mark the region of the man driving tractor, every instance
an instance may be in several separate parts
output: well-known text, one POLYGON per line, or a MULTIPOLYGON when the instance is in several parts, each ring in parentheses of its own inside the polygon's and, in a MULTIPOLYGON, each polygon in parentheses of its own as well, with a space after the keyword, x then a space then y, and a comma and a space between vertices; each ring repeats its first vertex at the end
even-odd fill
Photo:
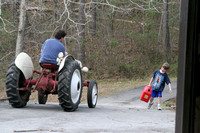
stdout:
POLYGON ((58 68, 58 62, 56 62, 56 60, 58 56, 58 55, 61 51, 64 55, 64 56, 68 54, 65 49, 64 45, 62 43, 64 39, 64 38, 66 35, 65 31, 61 30, 59 30, 55 35, 55 39, 47 39, 44 43, 41 48, 41 55, 39 63, 40 63, 42 67, 43 65, 41 64, 46 63, 48 63, 56 65, 58 68))

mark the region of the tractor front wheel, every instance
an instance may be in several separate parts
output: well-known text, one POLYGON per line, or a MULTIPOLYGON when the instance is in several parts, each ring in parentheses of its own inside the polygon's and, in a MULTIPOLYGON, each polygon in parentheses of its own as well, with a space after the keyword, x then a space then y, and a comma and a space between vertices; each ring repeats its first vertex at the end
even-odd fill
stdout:
POLYGON ((89 83, 87 95, 88 107, 91 108, 95 108, 97 103, 98 95, 98 88, 97 84, 95 80, 91 80, 89 83))

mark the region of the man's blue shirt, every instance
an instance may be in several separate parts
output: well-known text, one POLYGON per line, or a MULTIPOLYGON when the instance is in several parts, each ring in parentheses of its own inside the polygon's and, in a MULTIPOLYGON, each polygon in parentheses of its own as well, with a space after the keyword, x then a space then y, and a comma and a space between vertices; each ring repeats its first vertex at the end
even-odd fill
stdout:
POLYGON ((56 60, 57 58, 59 53, 62 52, 63 52, 63 53, 65 57, 65 48, 61 42, 57 39, 49 39, 47 40, 46 40, 42 46, 42 48, 40 48, 44 51, 41 54, 40 61, 38 62, 43 63, 50 63, 58 65, 57 64, 56 60))
POLYGON ((156 70, 154 73, 153 78, 152 90, 159 91, 163 91, 165 87, 165 82, 168 86, 169 83, 171 83, 169 78, 166 72, 165 73, 161 73, 160 70, 156 70))

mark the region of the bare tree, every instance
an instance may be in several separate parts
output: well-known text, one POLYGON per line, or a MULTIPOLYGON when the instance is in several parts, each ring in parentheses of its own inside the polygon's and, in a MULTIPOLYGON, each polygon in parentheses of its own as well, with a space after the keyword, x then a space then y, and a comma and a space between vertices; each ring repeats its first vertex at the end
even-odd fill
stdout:
POLYGON ((114 21, 115 23, 114 19, 115 21, 115 16, 116 12, 114 10, 111 14, 110 20, 111 20, 110 24, 111 32, 112 37, 114 37, 114 21))
POLYGON ((96 18, 97 14, 96 9, 97 3, 96 5, 96 0, 93 0, 94 3, 92 5, 92 35, 95 36, 96 34, 96 18))
POLYGON ((77 54, 77 59, 83 62, 84 62, 85 52, 84 44, 85 34, 85 0, 79 0, 80 5, 79 6, 79 10, 78 15, 79 19, 78 30, 78 39, 77 54))
POLYGON ((143 8, 143 12, 142 10, 143 14, 143 21, 142 25, 143 35, 145 32, 145 18, 146 20, 145 14, 146 16, 145 9, 145 0, 143 0, 142 6, 143 8))
POLYGON ((13 20, 15 23, 19 14, 18 9, 19 9, 20 1, 21 0, 13 0, 13 20))
POLYGON ((1 15, 1 8, 2 4, 1 0, 0 1, 0 17, 1 15))
POLYGON ((169 15, 168 10, 168 0, 163 0, 163 13, 162 11, 163 15, 163 40, 162 38, 163 46, 163 50, 166 55, 168 55, 170 51, 170 37, 168 21, 169 21, 168 18, 168 13, 169 15))
POLYGON ((26 0, 21 0, 20 9, 19 24, 18 29, 18 33, 16 47, 16 54, 15 56, 17 56, 21 51, 22 53, 24 41, 24 33, 26 21, 26 9, 25 4, 26 6, 26 0))
POLYGON ((54 13, 53 11, 54 15, 53 14, 54 17, 54 21, 56 21, 58 17, 58 4, 59 0, 53 0, 54 2, 54 11, 53 9, 54 13))

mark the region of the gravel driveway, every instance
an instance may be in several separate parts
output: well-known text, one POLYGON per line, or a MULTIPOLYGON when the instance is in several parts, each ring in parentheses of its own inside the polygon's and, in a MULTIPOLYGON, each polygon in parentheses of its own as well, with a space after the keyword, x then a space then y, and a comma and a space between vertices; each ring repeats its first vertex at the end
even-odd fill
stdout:
MULTIPOLYGON (((144 86, 141 87, 135 88, 119 93, 114 94, 104 97, 99 98, 97 105, 95 109, 88 108, 86 103, 81 103, 77 111, 73 112, 64 112, 61 108, 58 103, 48 103, 45 105, 40 105, 33 102, 29 102, 25 108, 13 108, 6 102, 0 102, 0 127, 1 133, 63 133, 105 133, 121 133, 125 132, 136 133, 173 133, 175 130, 175 111, 165 110, 156 110, 155 106, 149 110, 147 108, 148 104, 139 100, 142 91, 144 86)), ((166 87, 163 93, 163 101, 172 98, 176 97, 176 82, 172 83, 173 94, 169 94, 168 87, 166 87)))

